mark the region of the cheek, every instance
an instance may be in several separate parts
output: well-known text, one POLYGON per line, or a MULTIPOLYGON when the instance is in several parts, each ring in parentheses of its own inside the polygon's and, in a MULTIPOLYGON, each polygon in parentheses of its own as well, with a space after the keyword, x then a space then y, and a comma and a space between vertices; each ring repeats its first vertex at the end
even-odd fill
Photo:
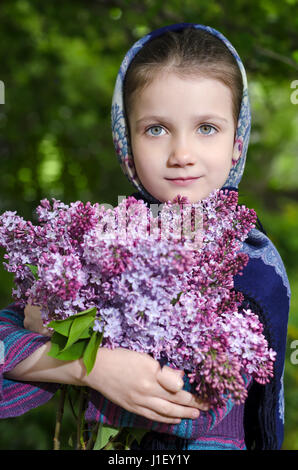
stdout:
POLYGON ((233 152, 234 146, 234 135, 229 135, 224 139, 223 139, 221 143, 218 146, 217 153, 218 151, 219 158, 224 162, 233 164, 232 163, 233 152))
POLYGON ((141 157, 143 153, 142 150, 136 139, 131 138, 131 150, 135 167, 139 167, 140 163, 141 165, 142 159, 141 157))
POLYGON ((206 168, 215 173, 216 174, 225 174, 229 172, 232 166, 233 152, 233 143, 229 142, 223 142, 221 143, 217 143, 217 145, 210 147, 204 154, 204 161, 206 168))
POLYGON ((140 168, 145 167, 148 160, 146 150, 141 144, 136 143, 136 144, 132 146, 132 151, 135 164, 137 166, 140 168))
POLYGON ((133 158, 134 159, 135 167, 144 172, 152 171, 159 166, 161 160, 160 158, 160 154, 156 148, 153 144, 148 142, 137 138, 131 141, 133 158))
POLYGON ((141 146, 136 146, 133 150, 133 159, 136 172, 141 181, 144 182, 150 179, 150 174, 154 172, 152 162, 149 155, 143 150, 141 146))

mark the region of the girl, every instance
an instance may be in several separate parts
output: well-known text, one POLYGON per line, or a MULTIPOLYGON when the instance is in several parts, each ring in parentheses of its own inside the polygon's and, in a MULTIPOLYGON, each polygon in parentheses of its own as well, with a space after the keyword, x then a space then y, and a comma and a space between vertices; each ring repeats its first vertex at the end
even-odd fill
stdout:
MULTIPOLYGON (((277 352, 273 380, 266 386, 259 385, 247 377, 248 396, 245 405, 234 405, 231 401, 223 408, 212 411, 193 394, 183 371, 177 371, 161 365, 148 355, 122 349, 108 350, 100 347, 94 368, 87 378, 81 361, 61 362, 48 356, 49 338, 43 334, 39 309, 25 308, 25 330, 23 325, 24 314, 13 305, 2 311, 0 337, 5 345, 5 358, 2 370, 0 413, 3 418, 19 415, 47 401, 62 383, 88 386, 91 390, 86 419, 90 421, 101 421, 117 426, 135 426, 150 430, 136 449, 280 449, 283 441, 283 374, 290 291, 285 269, 278 253, 262 229, 252 229, 242 248, 250 257, 242 276, 235 276, 235 288, 244 294, 243 308, 250 308, 260 316, 269 345, 277 352)), ((137 42, 125 56, 117 78, 112 107, 112 124, 114 144, 122 170, 137 190, 133 195, 147 203, 162 203, 180 194, 195 203, 217 188, 237 189, 244 169, 250 130, 250 113, 245 70, 235 49, 223 35, 209 27, 193 24, 176 24, 154 31, 137 42)))

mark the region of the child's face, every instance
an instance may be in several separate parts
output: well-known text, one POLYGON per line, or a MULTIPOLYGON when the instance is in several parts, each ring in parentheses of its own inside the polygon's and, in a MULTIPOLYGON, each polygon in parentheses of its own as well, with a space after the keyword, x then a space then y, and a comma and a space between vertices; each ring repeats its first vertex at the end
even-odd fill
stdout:
POLYGON ((133 101, 129 118, 132 150, 137 174, 143 185, 149 193, 161 202, 171 200, 178 195, 187 196, 190 202, 195 202, 208 196, 214 189, 221 188, 227 179, 232 163, 232 159, 235 129, 232 110, 232 95, 230 89, 218 80, 200 77, 192 78, 181 78, 172 72, 166 74, 160 72, 149 86, 142 91, 136 93, 133 101), (173 180, 174 178, 196 178, 182 182, 173 180))

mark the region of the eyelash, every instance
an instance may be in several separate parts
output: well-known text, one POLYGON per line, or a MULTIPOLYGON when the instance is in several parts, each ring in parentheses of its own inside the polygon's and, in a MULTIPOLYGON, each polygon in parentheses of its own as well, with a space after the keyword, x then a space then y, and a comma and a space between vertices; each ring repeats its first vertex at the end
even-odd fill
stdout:
MULTIPOLYGON (((218 132, 217 128, 215 126, 205 123, 207 124, 202 124, 197 128, 199 129, 205 126, 205 127, 209 127, 212 130, 216 132, 218 132)), ((153 125, 146 129, 145 133, 149 133, 150 130, 155 128, 164 129, 162 126, 158 125, 153 125)), ((215 133, 213 132, 211 133, 206 134, 202 133, 201 135, 205 135, 207 136, 212 135, 215 133)), ((147 135, 149 135, 152 137, 157 137, 161 135, 161 134, 154 135, 150 134, 147 135)))

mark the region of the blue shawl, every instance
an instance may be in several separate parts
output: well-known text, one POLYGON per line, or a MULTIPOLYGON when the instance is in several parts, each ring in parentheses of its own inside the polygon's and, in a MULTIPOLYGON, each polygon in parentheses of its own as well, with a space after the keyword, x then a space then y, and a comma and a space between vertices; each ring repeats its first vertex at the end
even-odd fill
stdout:
MULTIPOLYGON (((264 331, 270 346, 277 352, 277 356, 274 368, 274 378, 266 386, 255 383, 251 386, 245 406, 245 426, 246 444, 248 449, 280 449, 283 441, 284 425, 284 397, 283 380, 285 356, 288 317, 290 300, 290 289, 285 267, 277 250, 264 231, 259 222, 259 228, 252 229, 241 249, 249 255, 249 262, 245 268, 242 276, 237 275, 234 279, 236 289, 242 292, 248 298, 258 306, 258 313, 264 326, 264 331)), ((251 118, 246 75, 244 67, 238 54, 232 45, 221 33, 210 27, 197 24, 182 23, 164 27, 154 31, 137 41, 127 53, 121 65, 117 78, 113 97, 112 110, 112 125, 113 139, 119 163, 127 178, 137 190, 136 196, 150 203, 159 203, 143 186, 136 173, 130 144, 123 97, 123 86, 125 75, 129 65, 139 50, 150 40, 169 31, 181 30, 187 27, 191 27, 205 30, 223 41, 234 57, 242 74, 243 86, 243 92, 234 146, 235 162, 225 183, 223 188, 237 191, 244 170, 251 126, 251 118)))

